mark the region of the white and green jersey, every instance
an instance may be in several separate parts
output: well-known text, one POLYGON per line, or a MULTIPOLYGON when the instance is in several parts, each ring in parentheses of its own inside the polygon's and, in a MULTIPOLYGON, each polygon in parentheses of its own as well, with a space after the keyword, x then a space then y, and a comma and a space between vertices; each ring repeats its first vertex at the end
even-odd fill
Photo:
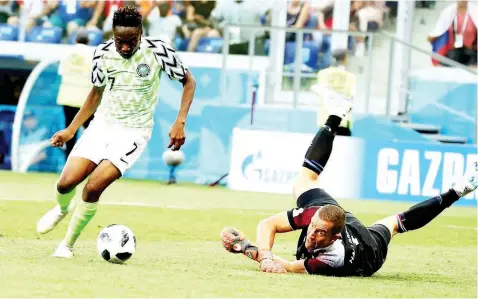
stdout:
POLYGON ((133 56, 128 59, 123 58, 116 50, 113 40, 109 40, 97 47, 94 53, 91 77, 92 83, 98 87, 105 87, 101 102, 94 116, 110 121, 118 122, 125 126, 135 128, 153 128, 153 115, 158 98, 158 92, 162 71, 166 72, 172 80, 182 80, 186 77, 187 68, 182 62, 173 48, 165 42, 142 37, 139 48, 133 56))

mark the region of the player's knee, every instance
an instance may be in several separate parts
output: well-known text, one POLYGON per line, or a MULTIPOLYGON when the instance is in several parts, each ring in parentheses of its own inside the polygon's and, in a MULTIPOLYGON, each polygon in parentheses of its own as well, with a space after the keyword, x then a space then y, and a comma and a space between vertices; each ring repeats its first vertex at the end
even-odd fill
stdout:
POLYGON ((393 215, 380 220, 375 223, 376 224, 380 224, 386 226, 389 230, 391 234, 392 237, 398 233, 398 221, 395 215, 393 215))
POLYGON ((60 178, 57 183, 57 191, 61 194, 65 194, 69 193, 74 190, 77 184, 76 182, 70 179, 66 178, 60 178))
POLYGON ((88 182, 85 186, 83 190, 83 200, 87 202, 96 202, 100 199, 99 198, 104 190, 104 187, 100 184, 96 182, 88 182))

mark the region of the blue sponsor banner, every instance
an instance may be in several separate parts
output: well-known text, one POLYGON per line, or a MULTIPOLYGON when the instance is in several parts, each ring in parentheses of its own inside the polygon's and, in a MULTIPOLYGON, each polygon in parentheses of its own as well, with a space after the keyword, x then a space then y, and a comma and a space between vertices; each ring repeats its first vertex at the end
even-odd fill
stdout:
MULTIPOLYGON (((367 141, 364 153, 363 185, 361 197, 367 198, 403 201, 421 201, 439 194, 450 189, 455 182, 466 173, 473 173, 473 163, 478 160, 478 147, 469 145, 456 145, 421 143, 385 142, 367 141)), ((478 198, 478 192, 474 192, 458 202, 459 205, 475 205, 478 198)))

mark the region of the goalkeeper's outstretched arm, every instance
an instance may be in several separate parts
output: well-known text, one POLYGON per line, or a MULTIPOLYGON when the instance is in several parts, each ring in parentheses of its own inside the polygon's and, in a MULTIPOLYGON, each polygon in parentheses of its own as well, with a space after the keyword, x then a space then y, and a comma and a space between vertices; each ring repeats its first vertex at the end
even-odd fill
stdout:
POLYGON ((272 249, 274 242, 276 233, 282 233, 289 232, 293 230, 289 223, 287 212, 283 212, 267 218, 260 221, 257 227, 257 236, 256 245, 250 243, 243 233, 237 229, 233 228, 224 228, 221 232, 221 237, 224 248, 233 253, 242 253, 253 260, 261 264, 261 271, 265 272, 282 273, 290 272, 299 273, 305 273, 304 260, 290 262, 278 256, 272 254, 272 249))
POLYGON ((271 216, 262 220, 258 223, 256 235, 256 243, 260 254, 270 252, 273 246, 275 238, 276 233, 284 233, 289 232, 293 230, 290 224, 288 219, 287 212, 281 212, 281 213, 271 216))

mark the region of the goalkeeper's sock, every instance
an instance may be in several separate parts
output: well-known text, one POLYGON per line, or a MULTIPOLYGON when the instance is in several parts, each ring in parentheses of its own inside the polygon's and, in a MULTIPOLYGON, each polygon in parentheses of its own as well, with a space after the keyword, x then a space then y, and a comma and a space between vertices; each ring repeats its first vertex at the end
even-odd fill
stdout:
POLYGON ((340 117, 334 115, 330 115, 325 124, 319 131, 314 138, 306 153, 304 161, 303 166, 318 174, 319 174, 323 171, 332 151, 335 134, 339 126, 341 121, 340 117))
POLYGON ((76 208, 68 227, 66 235, 64 240, 67 246, 72 247, 75 243, 81 233, 86 226, 96 213, 97 209, 97 202, 93 203, 85 202, 81 200, 76 208))
POLYGON ((73 189, 67 193, 63 194, 58 191, 58 181, 55 185, 55 189, 54 191, 56 200, 60 207, 61 214, 65 214, 69 212, 69 208, 71 200, 75 196, 76 192, 76 188, 73 189))
POLYGON ((399 226, 398 233, 403 233, 409 231, 418 229, 426 225, 436 217, 443 211, 450 206, 461 197, 451 188, 450 190, 436 197, 432 198, 413 206, 406 211, 402 213, 397 214, 397 217, 399 226))
POLYGON ((342 118, 338 116, 334 115, 330 115, 327 120, 325 124, 325 126, 327 126, 330 128, 331 132, 335 134, 340 125, 342 118))

